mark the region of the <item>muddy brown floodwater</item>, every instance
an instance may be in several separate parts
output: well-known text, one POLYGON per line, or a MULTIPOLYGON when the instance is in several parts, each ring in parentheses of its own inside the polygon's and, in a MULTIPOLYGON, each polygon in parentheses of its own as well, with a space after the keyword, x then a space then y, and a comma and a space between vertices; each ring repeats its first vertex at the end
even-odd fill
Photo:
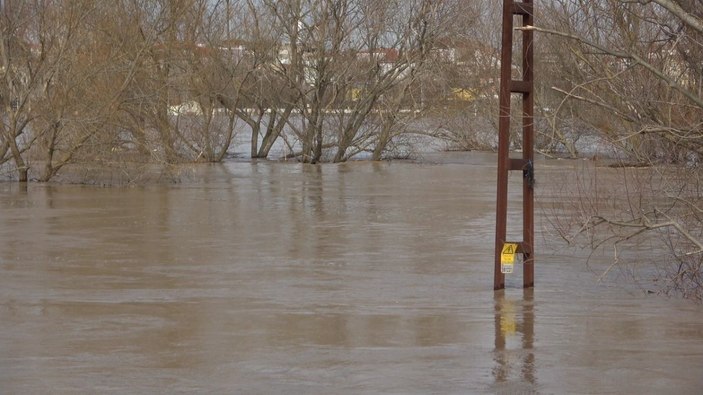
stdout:
MULTIPOLYGON (((610 255, 595 256, 587 266, 584 257, 538 238, 535 290, 522 291, 520 272, 509 276, 507 291, 492 292, 494 219, 495 156, 483 154, 445 154, 438 163, 356 163, 310 166, 292 163, 234 162, 197 168, 192 181, 168 186, 102 188, 83 186, 30 184, 25 192, 13 183, 0 184, 0 394, 152 393, 335 394, 598 393, 703 393, 703 307, 691 303, 647 294, 626 285, 598 282, 596 266, 609 263, 610 255)), ((570 169, 561 169, 557 162, 543 162, 537 170, 552 180, 568 179, 570 169)), ((536 221, 539 233, 547 227, 541 215, 536 221)))

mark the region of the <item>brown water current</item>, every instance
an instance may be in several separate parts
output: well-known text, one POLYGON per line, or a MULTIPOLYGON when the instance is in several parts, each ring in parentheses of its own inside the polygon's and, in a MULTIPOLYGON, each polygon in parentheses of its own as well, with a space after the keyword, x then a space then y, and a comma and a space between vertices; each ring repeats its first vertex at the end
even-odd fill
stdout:
MULTIPOLYGON (((30 184, 25 191, 13 183, 0 184, 0 394, 153 393, 326 394, 607 393, 703 393, 703 307, 692 303, 649 294, 623 284, 598 282, 598 265, 608 266, 611 255, 593 256, 588 266, 584 255, 550 242, 542 211, 538 211, 536 289, 522 291, 520 270, 508 277, 506 291, 492 291, 495 206, 495 158, 492 154, 443 154, 441 163, 367 162, 314 166, 293 163, 235 162, 195 168, 192 181, 173 185, 103 188, 85 186, 30 184)), ((564 182, 573 170, 555 162, 542 162, 537 167, 538 182, 564 182)), ((511 193, 519 200, 519 175, 511 179, 511 193)), ((514 210, 508 229, 519 229, 520 213, 514 210)))

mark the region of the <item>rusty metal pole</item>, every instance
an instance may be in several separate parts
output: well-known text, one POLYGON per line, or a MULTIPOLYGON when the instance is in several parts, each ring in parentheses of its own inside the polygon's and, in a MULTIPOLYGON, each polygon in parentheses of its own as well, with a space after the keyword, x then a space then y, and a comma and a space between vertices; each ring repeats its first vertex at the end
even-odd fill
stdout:
POLYGON ((499 101, 499 137, 498 142, 497 189, 496 227, 495 250, 494 290, 503 289, 505 285, 505 276, 501 271, 501 254, 502 246, 506 242, 507 222, 507 209, 510 130, 511 94, 510 90, 513 36, 513 15, 511 11, 513 0, 504 0, 503 5, 501 63, 499 101))
POLYGON ((512 58, 514 25, 513 21, 515 16, 522 17, 522 27, 533 24, 533 0, 518 1, 504 0, 503 8, 501 62, 499 102, 499 125, 497 195, 494 282, 494 290, 505 288, 505 277, 501 270, 501 252, 506 240, 507 228, 508 178, 510 170, 521 170, 523 174, 523 241, 518 243, 518 251, 522 253, 524 266, 523 277, 523 287, 528 288, 534 286, 534 193, 533 189, 534 183, 534 140, 533 109, 534 105, 533 86, 533 32, 529 30, 522 30, 522 80, 514 80, 512 58), (522 118, 523 150, 522 159, 511 159, 509 155, 510 150, 511 120, 511 101, 513 93, 522 94, 522 118))
MULTIPOLYGON (((534 78, 533 59, 534 55, 533 46, 533 30, 522 30, 523 48, 523 81, 528 82, 528 88, 523 94, 523 158, 524 162, 523 167, 523 274, 523 288, 529 288, 534 286, 534 78)), ((523 26, 534 26, 533 0, 523 0, 527 7, 523 16, 523 26)))

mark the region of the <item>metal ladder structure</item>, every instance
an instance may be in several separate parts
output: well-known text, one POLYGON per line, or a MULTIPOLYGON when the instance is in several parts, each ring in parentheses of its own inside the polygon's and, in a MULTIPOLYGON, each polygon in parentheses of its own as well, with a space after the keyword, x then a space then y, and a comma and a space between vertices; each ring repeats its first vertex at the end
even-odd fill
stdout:
POLYGON ((534 25, 533 0, 516 1, 512 0, 503 0, 501 64, 499 102, 499 131, 495 256, 494 290, 505 288, 505 271, 502 266, 510 257, 521 252, 523 259, 523 288, 534 287, 534 147, 534 134, 533 113, 534 109, 533 58, 533 31, 528 28, 534 25), (523 241, 506 241, 508 201, 508 180, 510 171, 522 171, 523 179, 523 241), (520 94, 522 98, 522 158, 510 158, 511 114, 512 94, 520 94), (522 64, 520 69, 521 79, 513 79, 513 52, 514 34, 522 34, 522 64), (514 19, 521 19, 521 29, 514 29, 514 19))

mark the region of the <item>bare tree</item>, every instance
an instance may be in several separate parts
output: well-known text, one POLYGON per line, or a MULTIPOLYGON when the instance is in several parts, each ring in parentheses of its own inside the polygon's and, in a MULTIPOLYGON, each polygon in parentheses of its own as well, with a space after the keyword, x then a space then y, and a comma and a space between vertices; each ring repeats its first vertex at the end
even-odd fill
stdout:
POLYGON ((495 28, 500 22, 502 6, 497 2, 478 1, 474 2, 445 2, 438 14, 441 28, 432 38, 430 52, 423 72, 417 75, 418 80, 414 85, 411 95, 424 111, 423 120, 427 128, 433 135, 448 140, 448 149, 494 149, 497 141, 497 71, 499 67, 500 36, 495 28))
MULTIPOLYGON (((35 30, 41 30, 41 26, 36 26, 37 14, 41 11, 32 3, 3 4, 0 29, 0 51, 2 95, 2 110, 0 122, 0 159, 2 163, 13 161, 20 182, 28 182, 28 167, 25 154, 37 137, 31 133, 29 126, 34 117, 32 113, 32 101, 43 83, 45 70, 51 69, 51 61, 36 54, 39 43, 29 40, 35 30)), ((40 52, 44 48, 39 47, 40 52)))
POLYGON ((246 50, 243 60, 244 66, 249 70, 239 92, 241 100, 236 103, 223 97, 224 104, 251 128, 250 152, 252 158, 266 158, 288 123, 299 98, 299 90, 295 88, 295 77, 291 74, 296 71, 291 66, 289 49, 283 47, 284 38, 289 36, 276 24, 282 16, 277 9, 270 3, 248 0, 242 5, 237 22, 238 28, 236 32, 246 50), (284 51, 286 56, 281 57, 284 51))
POLYGON ((190 29, 184 36, 184 42, 193 43, 183 59, 178 85, 184 88, 183 99, 195 104, 194 113, 183 117, 179 110, 175 112, 175 125, 171 125, 178 138, 177 144, 184 147, 191 160, 217 162, 224 158, 231 144, 234 134, 234 128, 237 117, 235 112, 222 107, 223 100, 236 108, 240 98, 241 88, 250 71, 245 64, 241 46, 231 39, 231 24, 227 16, 240 11, 241 5, 231 1, 214 3, 204 1, 192 3, 184 23, 190 29))
POLYGON ((11 153, 21 181, 28 181, 30 162, 42 163, 35 176, 41 181, 47 181, 65 165, 75 160, 81 151, 87 152, 87 146, 114 112, 114 105, 121 89, 119 81, 112 80, 106 71, 110 69, 110 55, 100 43, 100 33, 92 30, 107 11, 92 2, 54 2, 46 4, 38 2, 11 2, 4 10, 4 48, 2 55, 5 64, 3 78, 6 94, 2 128, 3 157, 7 159, 5 149, 11 153))
POLYGON ((284 6, 270 2, 269 7, 277 22, 285 45, 279 52, 279 76, 287 82, 285 91, 298 93, 287 95, 301 117, 298 122, 287 122, 301 144, 300 156, 303 161, 315 163, 323 159, 323 148, 334 149, 329 158, 333 161, 343 161, 363 150, 376 151, 375 157, 379 156, 389 142, 401 108, 407 109, 413 93, 411 87, 424 67, 424 62, 430 52, 435 38, 448 26, 446 18, 455 2, 417 1, 394 3, 371 0, 328 0, 321 2, 290 2, 284 6))
POLYGON ((550 15, 564 15, 562 19, 553 17, 552 21, 562 21, 558 26, 538 29, 568 39, 564 43, 570 56, 560 56, 564 86, 554 86, 554 90, 586 104, 591 115, 594 110, 603 114, 612 114, 616 117, 602 117, 599 121, 608 120, 609 124, 593 124, 638 160, 678 161, 688 152, 698 154, 700 150, 697 139, 691 137, 699 132, 702 119, 694 117, 703 104, 698 92, 700 83, 698 62, 694 60, 700 49, 700 32, 687 27, 678 17, 653 4, 644 5, 630 2, 609 1, 605 2, 564 2, 559 9, 552 7, 550 15))
POLYGON ((113 50, 105 41, 105 26, 109 26, 112 9, 90 2, 70 2, 41 8, 44 14, 41 19, 46 22, 45 38, 39 41, 54 45, 42 45, 42 56, 49 59, 56 59, 52 71, 45 80, 34 102, 35 118, 31 127, 40 141, 32 150, 32 158, 43 162, 43 167, 38 176, 39 181, 48 181, 68 164, 88 160, 93 161, 114 149, 118 137, 113 133, 120 96, 129 82, 135 62, 118 79, 113 70, 114 65, 113 50))

